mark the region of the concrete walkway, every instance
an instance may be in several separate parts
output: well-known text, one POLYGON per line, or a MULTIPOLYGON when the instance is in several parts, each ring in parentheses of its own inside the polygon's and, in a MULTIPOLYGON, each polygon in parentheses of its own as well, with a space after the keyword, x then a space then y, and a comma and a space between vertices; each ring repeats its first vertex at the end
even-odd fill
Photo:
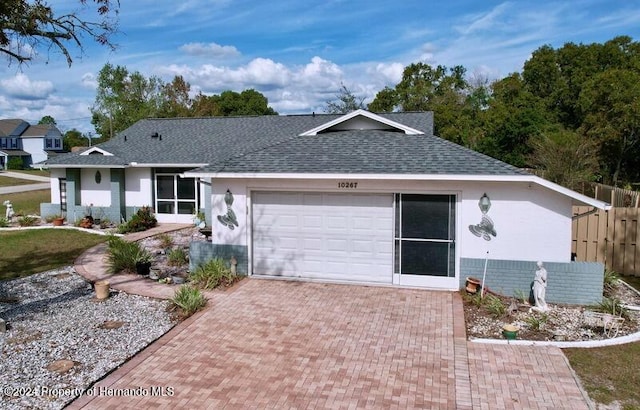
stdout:
POLYGON ((26 180, 30 180, 40 182, 49 182, 50 178, 48 177, 37 175, 23 173, 19 172, 5 171, 0 171, 0 176, 2 176, 20 179, 26 180))
POLYGON ((8 171, 1 171, 0 176, 40 182, 38 183, 4 187, 0 187, 0 195, 17 193, 30 191, 50 189, 50 178, 41 176, 8 171))
MULTIPOLYGON (((180 324, 93 387, 93 395, 85 395, 69 405, 70 409, 207 408, 357 408, 500 409, 589 409, 590 405, 561 350, 555 347, 474 344, 467 341, 462 302, 458 293, 425 290, 252 279, 245 279, 226 292, 210 292, 208 307, 180 324)), ((140 279, 135 275, 108 276, 115 289, 164 298, 171 287, 140 279)), ((95 247, 77 260, 76 269, 87 278, 104 278, 101 248, 95 247)), ((164 225, 140 235, 149 235, 181 228, 164 225)), ((130 240, 141 239, 137 236, 126 236, 130 240)))

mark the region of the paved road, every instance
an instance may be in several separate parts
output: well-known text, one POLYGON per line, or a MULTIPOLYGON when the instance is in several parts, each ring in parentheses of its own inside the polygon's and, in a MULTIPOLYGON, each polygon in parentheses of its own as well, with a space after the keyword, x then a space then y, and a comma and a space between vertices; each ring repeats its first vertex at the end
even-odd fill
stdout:
POLYGON ((41 176, 14 172, 8 171, 1 171, 0 176, 40 182, 38 183, 5 187, 0 187, 0 195, 5 194, 10 194, 30 191, 39 190, 50 189, 50 178, 41 176))

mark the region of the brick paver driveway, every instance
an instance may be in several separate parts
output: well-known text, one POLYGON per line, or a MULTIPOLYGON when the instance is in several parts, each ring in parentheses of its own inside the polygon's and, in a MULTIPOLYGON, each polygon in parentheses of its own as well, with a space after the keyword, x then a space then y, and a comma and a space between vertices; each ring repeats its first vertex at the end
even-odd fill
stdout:
POLYGON ((456 293, 392 288, 245 279, 240 285, 213 298, 208 309, 182 324, 94 387, 99 397, 85 397, 72 404, 71 408, 190 408, 425 408, 429 409, 500 408, 588 408, 559 349, 472 345, 465 340, 461 304, 456 293), (144 387, 145 396, 133 396, 137 387, 144 387), (129 397, 108 397, 119 392, 129 397))

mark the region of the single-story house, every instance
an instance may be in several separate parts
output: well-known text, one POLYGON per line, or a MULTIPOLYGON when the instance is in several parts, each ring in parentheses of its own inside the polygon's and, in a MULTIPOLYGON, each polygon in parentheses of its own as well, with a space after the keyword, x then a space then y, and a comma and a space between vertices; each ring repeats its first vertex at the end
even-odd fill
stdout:
POLYGON ((0 119, 0 169, 7 169, 10 158, 19 158, 25 168, 33 164, 41 162, 62 152, 63 148, 62 135, 58 128, 53 125, 45 124, 31 125, 26 121, 19 119, 0 119))
POLYGON ((307 115, 155 119, 139 121, 109 141, 79 153, 63 154, 40 164, 52 170, 52 203, 42 205, 42 215, 60 213, 62 203, 70 220, 81 218, 88 207, 111 220, 128 219, 140 206, 151 205, 160 222, 191 222, 195 213, 202 210, 212 231, 211 243, 191 244, 191 266, 213 256, 237 259, 239 272, 255 276, 453 289, 463 286, 467 276, 482 277, 487 266, 486 287, 507 295, 530 289, 537 261, 543 261, 549 273, 548 302, 591 303, 601 299, 603 264, 571 261, 572 206, 576 204, 602 209, 609 205, 560 186, 505 163, 434 136, 432 112, 418 112, 376 114, 361 109, 345 115, 307 115))

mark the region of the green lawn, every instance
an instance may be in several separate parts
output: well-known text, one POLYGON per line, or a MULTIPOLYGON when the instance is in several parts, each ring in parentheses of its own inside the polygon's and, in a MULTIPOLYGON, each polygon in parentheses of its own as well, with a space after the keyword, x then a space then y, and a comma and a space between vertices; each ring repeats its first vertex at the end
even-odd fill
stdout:
POLYGON ((14 186, 32 184, 37 183, 37 181, 33 181, 29 180, 15 178, 3 176, 0 173, 0 187, 14 186))
POLYGON ((36 273, 45 271, 72 264, 77 257, 81 255, 83 251, 99 243, 106 241, 106 236, 65 229, 38 229, 7 232, 0 232, 0 280, 26 276, 36 273))
POLYGON ((575 348, 563 349, 571 365, 591 398, 598 403, 607 404, 616 401, 621 404, 623 409, 640 409, 640 371, 640 342, 615 346, 585 349, 575 348))
POLYGON ((51 202, 51 198, 50 189, 45 190, 31 191, 13 194, 0 195, 0 216, 4 217, 5 208, 1 204, 6 200, 10 200, 13 206, 14 211, 18 214, 40 214, 40 203, 47 203, 51 202))
MULTIPOLYGON (((640 342, 636 342, 617 346, 584 349, 572 348, 563 350, 574 370, 591 398, 598 403, 607 404, 617 401, 624 410, 640 409, 640 371, 640 342)), ((640 290, 640 277, 622 276, 623 280, 636 288, 640 290)))

